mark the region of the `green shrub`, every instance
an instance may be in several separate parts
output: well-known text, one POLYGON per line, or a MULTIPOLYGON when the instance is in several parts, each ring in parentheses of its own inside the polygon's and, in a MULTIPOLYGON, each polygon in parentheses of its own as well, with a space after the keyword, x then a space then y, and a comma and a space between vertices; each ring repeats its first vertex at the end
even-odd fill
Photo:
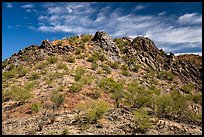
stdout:
POLYGON ((117 62, 116 62, 109 61, 108 64, 111 68, 116 69, 120 68, 119 67, 119 63, 117 62))
POLYGON ((62 133, 62 135, 70 135, 71 133, 69 129, 67 128, 65 128, 62 133))
POLYGON ((139 65, 134 65, 132 69, 133 72, 138 72, 141 66, 139 65))
POLYGON ((108 74, 111 74, 111 70, 109 66, 104 64, 103 66, 102 66, 104 71, 108 74))
POLYGON ((147 111, 143 108, 141 108, 135 111, 133 111, 134 117, 135 117, 136 131, 138 131, 144 133, 149 129, 154 127, 153 126, 153 125, 150 120, 151 117, 147 114, 147 111))
POLYGON ((36 103, 32 104, 30 108, 32 112, 38 112, 42 106, 43 105, 39 103, 36 103))
POLYGON ((51 101, 55 104, 55 108, 58 109, 61 104, 63 103, 65 98, 64 99, 64 95, 56 92, 55 94, 54 92, 51 98, 51 101))
POLYGON ((54 56, 50 57, 48 57, 47 60, 49 63, 53 64, 57 62, 58 60, 58 58, 54 56))
POLYGON ((187 97, 189 101, 190 100, 194 102, 195 103, 203 105, 202 104, 202 94, 200 93, 196 93, 191 95, 190 93, 187 97))
POLYGON ((102 80, 101 78, 99 85, 98 85, 101 89, 106 91, 107 92, 113 92, 111 93, 118 91, 116 90, 121 91, 123 90, 123 85, 121 83, 117 82, 112 78, 103 78, 102 80))
POLYGON ((128 68, 129 68, 127 64, 123 64, 121 67, 122 70, 128 70, 128 68))
POLYGON ((70 63, 75 63, 75 59, 74 55, 70 54, 66 57, 66 59, 65 60, 70 63))
POLYGON ((131 76, 131 73, 127 70, 122 70, 121 74, 125 76, 129 76, 127 77, 131 76))
POLYGON ((91 69, 93 70, 97 70, 98 66, 99 65, 95 62, 92 62, 91 69))
POLYGON ((83 49, 82 51, 82 48, 77 48, 76 51, 77 56, 78 55, 82 53, 83 49))
POLYGON ((77 38, 77 37, 78 36, 71 36, 69 39, 70 43, 74 44, 72 43, 76 42, 77 38))
POLYGON ((79 82, 74 82, 76 83, 73 83, 69 89, 69 91, 73 93, 78 92, 82 89, 83 85, 83 84, 79 82))
POLYGON ((106 60, 106 56, 102 53, 100 53, 98 57, 100 61, 101 59, 102 62, 106 60))
POLYGON ((79 81, 80 80, 82 76, 85 71, 85 68, 79 67, 77 67, 75 71, 75 76, 74 77, 75 81, 79 81))
POLYGON ((59 69, 64 69, 66 72, 68 69, 67 65, 63 63, 59 63, 57 67, 59 69))
POLYGON ((97 123, 98 120, 103 117, 105 113, 109 110, 109 105, 105 102, 101 100, 93 100, 95 101, 80 102, 76 107, 76 109, 82 112, 83 112, 84 115, 83 115, 86 119, 86 123, 92 124, 93 123, 97 123))
POLYGON ((81 39, 81 40, 85 43, 90 41, 92 37, 92 35, 83 35, 81 39))
POLYGON ((37 69, 44 69, 46 67, 47 63, 45 62, 43 62, 38 64, 34 67, 37 69))
POLYGON ((194 88, 195 85, 192 83, 190 83, 190 84, 182 86, 181 89, 184 93, 191 93, 194 88))
POLYGON ((29 78, 29 80, 36 80, 40 78, 40 77, 39 73, 35 72, 31 73, 31 76, 29 78))
POLYGON ((160 79, 164 79, 172 81, 174 80, 174 76, 171 72, 163 71, 161 72, 159 72, 157 77, 160 79))

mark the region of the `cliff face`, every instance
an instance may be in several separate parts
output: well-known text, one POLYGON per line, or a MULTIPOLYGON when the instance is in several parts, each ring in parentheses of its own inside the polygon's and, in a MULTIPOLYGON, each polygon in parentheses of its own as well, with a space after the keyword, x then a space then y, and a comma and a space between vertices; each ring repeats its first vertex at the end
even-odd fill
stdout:
MULTIPOLYGON (((89 35, 84 35, 52 41, 43 40, 41 45, 32 45, 14 54, 9 58, 2 62, 2 75, 3 119, 3 134, 51 134, 51 131, 57 129, 52 134, 65 134, 69 130, 70 134, 114 134, 118 133, 123 134, 200 134, 202 130, 200 126, 200 114, 202 114, 202 56, 186 55, 175 56, 172 52, 169 56, 163 51, 158 49, 155 45, 153 41, 145 37, 137 37, 133 39, 127 37, 112 39, 106 32, 96 32, 95 36, 89 35), (105 101, 109 106, 106 113, 106 106, 102 106, 98 109, 94 108, 87 108, 92 114, 76 107, 82 102, 89 101, 105 101), (22 126, 17 128, 14 121, 22 123, 22 126), (90 123, 89 115, 96 119, 90 123), (140 122, 140 113, 144 116, 140 122), (164 99, 163 105, 159 104, 164 99), (195 128, 190 128, 193 124, 195 128), (88 126, 83 130, 84 126, 88 126), (33 128, 27 128, 28 126, 33 128)), ((86 108, 86 105, 82 107, 86 108)))

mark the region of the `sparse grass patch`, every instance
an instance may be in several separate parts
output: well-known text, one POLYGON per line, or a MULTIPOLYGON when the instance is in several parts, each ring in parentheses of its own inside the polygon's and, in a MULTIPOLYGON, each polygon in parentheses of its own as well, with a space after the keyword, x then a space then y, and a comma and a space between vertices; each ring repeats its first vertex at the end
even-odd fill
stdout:
POLYGON ((42 105, 43 104, 37 103, 33 103, 35 104, 32 104, 30 108, 32 112, 37 112, 41 109, 42 105))
POLYGON ((195 85, 192 83, 185 85, 181 87, 181 89, 184 93, 191 94, 193 89, 195 88, 195 85))
POLYGON ((30 77, 28 78, 30 81, 39 79, 40 78, 40 74, 36 72, 32 72, 34 73, 31 73, 30 77))
POLYGON ((59 69, 64 69, 66 72, 68 69, 67 65, 63 63, 59 63, 57 67, 59 69))
POLYGON ((98 64, 94 61, 93 63, 92 61, 91 68, 93 70, 97 70, 98 66, 98 64))
POLYGON ((108 65, 112 68, 114 69, 118 69, 120 67, 118 62, 116 62, 108 61, 108 65))
POLYGON ((174 75, 170 72, 164 71, 162 71, 158 73, 157 77, 160 79, 165 79, 171 81, 175 80, 174 79, 174 75))
POLYGON ((44 69, 46 67, 47 63, 48 62, 42 62, 38 64, 35 66, 35 69, 44 69))
POLYGON ((67 62, 71 63, 75 63, 75 56, 71 54, 69 54, 65 59, 67 62))
POLYGON ((131 73, 127 70, 122 70, 121 74, 125 76, 130 77, 131 75, 131 73))
POLYGON ((84 73, 85 72, 85 68, 81 67, 77 67, 75 71, 75 76, 74 77, 75 81, 79 81, 84 73))
POLYGON ((102 66, 103 70, 108 74, 111 74, 111 70, 109 66, 105 64, 103 65, 102 66))
POLYGON ((138 72, 141 67, 140 65, 134 65, 132 69, 130 69, 134 72, 138 72))
POLYGON ((50 57, 48 57, 47 60, 49 63, 53 64, 57 62, 58 60, 58 58, 54 56, 50 57))
POLYGON ((78 92, 82 89, 83 85, 83 84, 79 82, 74 82, 76 83, 73 83, 69 89, 69 91, 73 93, 78 92))

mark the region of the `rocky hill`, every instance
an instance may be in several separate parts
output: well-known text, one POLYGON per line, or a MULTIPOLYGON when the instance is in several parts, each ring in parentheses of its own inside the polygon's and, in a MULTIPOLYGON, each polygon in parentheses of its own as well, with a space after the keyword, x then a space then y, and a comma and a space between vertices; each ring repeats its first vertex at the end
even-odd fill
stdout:
POLYGON ((96 32, 94 36, 90 35, 80 35, 53 41, 43 40, 41 45, 32 45, 14 54, 9 58, 2 62, 2 126, 3 134, 65 134, 63 135, 74 134, 133 134, 202 134, 202 56, 186 55, 175 56, 172 52, 169 56, 161 49, 160 51, 155 45, 153 41, 145 37, 137 37, 133 39, 126 37, 112 39, 106 32, 96 32))

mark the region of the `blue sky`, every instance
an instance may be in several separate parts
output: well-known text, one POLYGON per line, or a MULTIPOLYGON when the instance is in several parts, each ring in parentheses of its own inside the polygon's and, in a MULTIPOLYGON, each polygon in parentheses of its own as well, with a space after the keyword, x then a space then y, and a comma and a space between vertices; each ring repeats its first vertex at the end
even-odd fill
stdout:
POLYGON ((13 53, 33 44, 41 45, 40 44, 42 40, 47 39, 51 41, 57 39, 61 39, 64 37, 68 37, 72 35, 89 34, 95 34, 96 31, 104 31, 110 34, 113 38, 118 37, 129 36, 134 39, 136 36, 140 35, 151 38, 158 48, 162 48, 166 52, 172 52, 176 54, 187 53, 202 54, 202 2, 132 2, 75 2, 66 2, 62 3, 58 2, 51 3, 45 2, 2 2, 2 8, 2 60, 10 57, 13 53))

